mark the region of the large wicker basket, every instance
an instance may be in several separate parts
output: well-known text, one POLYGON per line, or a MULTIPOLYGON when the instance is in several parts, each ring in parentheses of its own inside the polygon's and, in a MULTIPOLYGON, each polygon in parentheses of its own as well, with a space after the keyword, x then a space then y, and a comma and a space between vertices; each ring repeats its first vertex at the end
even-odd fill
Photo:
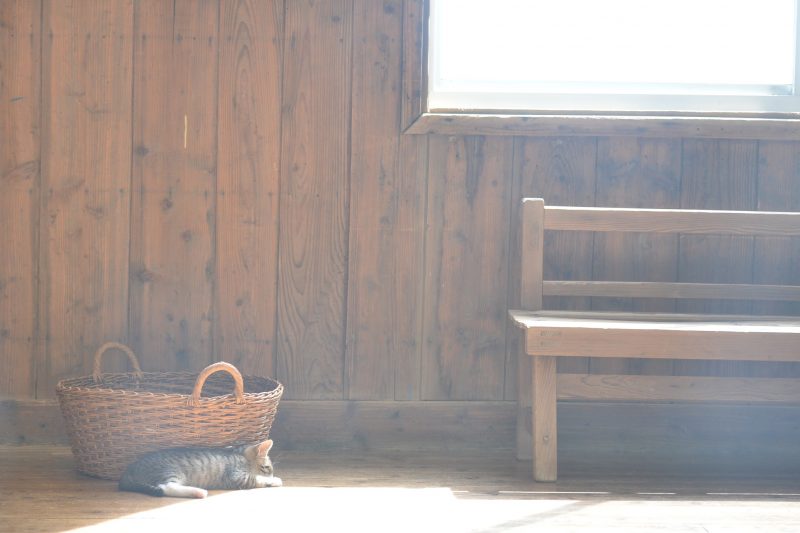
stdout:
POLYGON ((211 364, 198 374, 187 372, 145 373, 141 371, 136 356, 127 346, 114 342, 102 345, 95 354, 93 376, 59 381, 56 391, 79 472, 96 477, 117 480, 131 460, 146 452, 176 446, 221 446, 258 443, 268 438, 284 386, 269 378, 247 376, 243 377, 234 366, 223 362, 211 364), (111 348, 121 349, 128 356, 134 369, 132 373, 100 374, 102 355, 111 348))

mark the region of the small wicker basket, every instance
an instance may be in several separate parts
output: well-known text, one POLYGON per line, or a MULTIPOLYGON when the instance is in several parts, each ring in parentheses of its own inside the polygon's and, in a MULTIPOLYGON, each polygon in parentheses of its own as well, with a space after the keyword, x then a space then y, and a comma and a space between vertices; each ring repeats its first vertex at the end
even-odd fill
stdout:
POLYGON ((214 363, 199 373, 179 372, 145 373, 141 371, 137 358, 131 349, 122 344, 111 342, 103 345, 95 352, 93 376, 59 381, 56 390, 78 471, 94 477, 117 480, 130 462, 145 452, 180 446, 225 446, 233 444, 252 444, 267 440, 284 387, 277 381, 264 377, 243 376, 233 365, 224 362, 214 363), (134 369, 132 373, 100 374, 102 355, 110 349, 118 349, 126 353, 134 369))

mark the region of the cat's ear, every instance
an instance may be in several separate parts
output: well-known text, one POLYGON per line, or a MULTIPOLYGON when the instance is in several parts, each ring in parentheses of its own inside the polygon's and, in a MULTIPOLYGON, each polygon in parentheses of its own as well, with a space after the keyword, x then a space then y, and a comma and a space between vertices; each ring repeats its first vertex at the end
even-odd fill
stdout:
POLYGON ((261 458, 266 456, 271 449, 273 445, 273 440, 269 439, 257 445, 257 456, 261 458))

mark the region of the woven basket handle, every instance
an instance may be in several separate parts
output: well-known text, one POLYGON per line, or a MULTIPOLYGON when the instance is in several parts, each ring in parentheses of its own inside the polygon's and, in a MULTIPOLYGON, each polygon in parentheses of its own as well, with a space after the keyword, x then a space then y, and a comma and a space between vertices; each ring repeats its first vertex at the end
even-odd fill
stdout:
POLYGON ((244 387, 242 375, 235 366, 225 362, 218 362, 210 365, 203 369, 197 379, 192 394, 188 400, 188 405, 193 407, 199 405, 200 401, 201 392, 207 378, 212 374, 221 371, 227 372, 234 378, 235 384, 234 392, 235 396, 235 404, 244 404, 244 387))
POLYGON ((133 351, 126 345, 116 342, 107 342, 98 348, 94 356, 93 372, 92 376, 95 383, 100 383, 102 379, 101 367, 102 357, 106 351, 115 348, 120 350, 126 354, 132 365, 134 374, 137 379, 141 379, 143 375, 137 358, 133 351))

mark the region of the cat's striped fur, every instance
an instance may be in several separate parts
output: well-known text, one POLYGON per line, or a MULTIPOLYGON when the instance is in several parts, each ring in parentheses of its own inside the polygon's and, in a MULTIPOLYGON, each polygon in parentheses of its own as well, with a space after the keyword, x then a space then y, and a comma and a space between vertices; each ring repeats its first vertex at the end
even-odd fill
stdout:
POLYGON ((281 486, 282 482, 280 478, 274 476, 273 466, 268 454, 273 442, 268 440, 256 445, 213 448, 175 448, 148 453, 142 456, 128 466, 119 482, 119 490, 132 491, 158 496, 206 498, 208 489, 245 489, 281 486))

